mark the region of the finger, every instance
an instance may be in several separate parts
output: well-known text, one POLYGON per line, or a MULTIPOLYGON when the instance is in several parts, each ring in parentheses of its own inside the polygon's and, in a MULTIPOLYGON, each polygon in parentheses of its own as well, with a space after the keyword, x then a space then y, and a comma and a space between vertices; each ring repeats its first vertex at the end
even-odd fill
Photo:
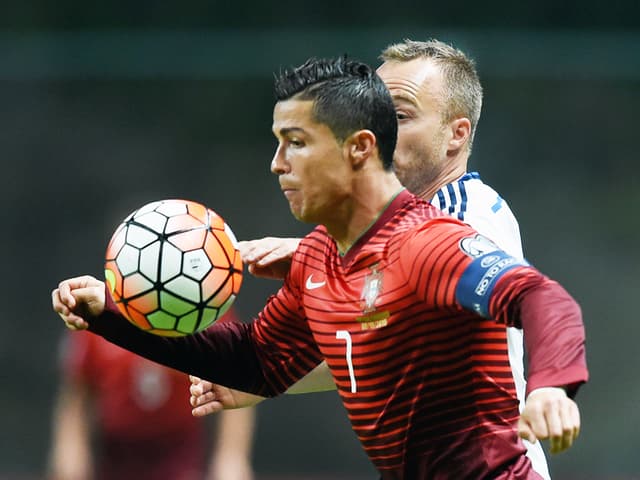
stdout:
POLYGON ((58 295, 60 299, 60 300, 63 304, 68 305, 69 302, 74 301, 74 300, 70 293, 70 286, 68 282, 64 281, 59 284, 58 289, 58 295))
POLYGON ((223 410, 223 407, 221 403, 216 401, 217 402, 211 402, 201 406, 194 407, 192 410, 192 415, 196 417, 202 417, 211 414, 219 412, 223 410))
POLYGON ((196 397, 200 396, 204 393, 202 389, 202 386, 198 383, 192 383, 189 388, 190 393, 191 395, 196 397))
POLYGON ((576 403, 568 399, 563 406, 560 414, 563 425, 563 434, 559 452, 570 448, 579 434, 580 426, 579 412, 576 403))
MULTIPOLYGON (((548 434, 550 449, 551 453, 557 453, 563 450, 562 446, 564 433, 563 421, 560 413, 561 409, 559 405, 555 404, 547 409, 545 413, 546 427, 548 434)), ((544 436, 538 435, 538 438, 544 439, 544 436)))
POLYGON ((253 258, 256 246, 256 241, 239 241, 238 244, 238 248, 242 258, 244 262, 253 261, 253 258))
POLYGON ((580 434, 581 426, 581 421, 579 409, 576 403, 572 401, 570 412, 571 418, 572 418, 572 422, 575 427, 574 440, 577 439, 580 434))
POLYGON ((258 278, 262 278, 271 279, 276 278, 273 273, 271 268, 267 266, 267 267, 263 268, 258 266, 254 263, 250 263, 247 268, 250 274, 258 278))
POLYGON ((52 303, 54 311, 62 315, 66 315, 69 313, 69 309, 66 306, 62 301, 60 297, 60 290, 57 288, 52 291, 52 303))
POLYGON ((254 248, 245 255, 242 256, 243 260, 246 264, 260 264, 266 255, 267 255, 271 252, 263 248, 254 248))
POLYGON ((288 249, 283 243, 282 239, 275 237, 265 237, 261 239, 249 242, 241 252, 242 257, 245 263, 257 263, 262 265, 267 264, 266 257, 270 255, 275 254, 278 259, 288 254, 288 249), (281 253, 277 253, 275 252, 281 251, 281 253))
POLYGON ((92 277, 88 276, 81 276, 65 280, 61 282, 58 287, 60 292, 60 297, 63 302, 71 309, 75 308, 76 303, 76 299, 71 292, 77 289, 85 287, 91 283, 92 277))
POLYGON ((65 325, 68 329, 74 331, 85 330, 89 327, 79 323, 67 322, 65 322, 65 325))
POLYGON ((527 422, 523 417, 520 417, 517 428, 519 437, 528 441, 533 444, 537 441, 537 438, 527 422))
POLYGON ((281 248, 268 252, 265 252, 265 254, 258 258, 255 262, 257 265, 263 267, 283 260, 290 259, 290 256, 288 250, 281 248))
POLYGON ((67 327, 72 330, 82 330, 87 329, 89 325, 84 319, 72 313, 63 317, 64 322, 67 327))
POLYGON ((526 406, 527 413, 525 418, 529 427, 537 439, 543 440, 549 438, 549 431, 545 411, 545 407, 538 403, 534 403, 526 406))
POLYGON ((208 392, 203 394, 196 397, 196 405, 201 406, 199 405, 204 405, 211 402, 217 402, 220 400, 215 393, 211 392, 208 392))
POLYGON ((93 301, 96 299, 97 295, 100 290, 95 286, 86 286, 84 287, 77 287, 73 289, 70 293, 76 303, 79 301, 93 301))
POLYGON ((61 303, 68 308, 71 309, 75 307, 75 299, 71 293, 71 286, 68 280, 60 283, 57 290, 58 292, 58 298, 61 303))
MULTIPOLYGON (((198 379, 197 382, 192 383, 189 388, 191 394, 197 396, 201 396, 213 390, 212 385, 210 382, 205 381, 198 379)), ((198 377, 193 377, 196 378, 198 377)))

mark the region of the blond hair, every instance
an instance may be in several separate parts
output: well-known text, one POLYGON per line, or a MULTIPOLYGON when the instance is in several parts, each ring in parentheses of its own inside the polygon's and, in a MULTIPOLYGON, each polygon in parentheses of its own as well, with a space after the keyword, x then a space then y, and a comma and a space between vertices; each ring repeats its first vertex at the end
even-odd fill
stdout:
POLYGON ((483 91, 475 65, 474 60, 457 48, 438 40, 417 41, 406 39, 404 41, 390 45, 383 50, 379 58, 384 61, 392 61, 405 62, 419 58, 431 59, 441 69, 443 80, 442 105, 444 110, 443 121, 448 122, 460 116, 468 118, 471 123, 471 129, 468 147, 470 152, 478 122, 481 114, 483 91))

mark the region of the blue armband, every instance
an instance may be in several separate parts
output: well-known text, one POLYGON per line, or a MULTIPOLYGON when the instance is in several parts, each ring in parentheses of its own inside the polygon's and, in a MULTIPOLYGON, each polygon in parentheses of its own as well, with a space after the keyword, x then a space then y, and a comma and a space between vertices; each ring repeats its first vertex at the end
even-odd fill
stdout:
POLYGON ((512 268, 529 265, 526 261, 512 256, 501 250, 495 250, 476 257, 468 266, 463 273, 456 287, 455 296, 459 304, 468 309, 474 311, 485 318, 489 317, 489 301, 492 292, 499 278, 512 268))

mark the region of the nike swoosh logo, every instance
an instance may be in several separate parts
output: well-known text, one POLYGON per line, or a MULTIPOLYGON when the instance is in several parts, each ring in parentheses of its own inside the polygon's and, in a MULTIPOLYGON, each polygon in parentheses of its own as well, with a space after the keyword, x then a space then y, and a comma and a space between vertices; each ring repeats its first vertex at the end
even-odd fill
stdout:
POLYGON ((309 276, 306 281, 306 289, 311 290, 319 288, 325 285, 327 281, 315 282, 312 280, 313 274, 309 275, 309 276))

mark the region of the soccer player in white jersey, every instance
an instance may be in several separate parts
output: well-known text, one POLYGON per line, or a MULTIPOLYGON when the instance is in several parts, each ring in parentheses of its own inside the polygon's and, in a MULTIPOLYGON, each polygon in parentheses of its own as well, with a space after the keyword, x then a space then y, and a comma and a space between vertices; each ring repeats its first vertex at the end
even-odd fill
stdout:
MULTIPOLYGON (((477 172, 467 173, 467 166, 482 105, 482 89, 474 63, 465 53, 437 40, 421 41, 406 40, 386 48, 381 54, 382 64, 378 69, 378 73, 389 89, 395 105, 398 119, 398 139, 394 160, 397 176, 407 189, 431 201, 434 205, 468 224, 491 239, 511 255, 522 258, 523 254, 518 224, 507 204, 496 191, 482 182, 477 172)), ((254 275, 269 278, 282 278, 299 240, 267 237, 259 240, 240 242, 243 258, 254 275)), ((194 415, 201 416, 224 409, 253 404, 260 401, 260 397, 230 390, 192 376, 191 399, 194 415)), ((509 328, 508 335, 509 357, 522 411, 526 385, 523 362, 523 338, 521 329, 509 328)), ((295 392, 329 389, 333 386, 329 373, 320 367, 289 390, 295 392)), ((546 460, 540 443, 532 444, 524 439, 533 468, 545 479, 550 479, 546 460)))

